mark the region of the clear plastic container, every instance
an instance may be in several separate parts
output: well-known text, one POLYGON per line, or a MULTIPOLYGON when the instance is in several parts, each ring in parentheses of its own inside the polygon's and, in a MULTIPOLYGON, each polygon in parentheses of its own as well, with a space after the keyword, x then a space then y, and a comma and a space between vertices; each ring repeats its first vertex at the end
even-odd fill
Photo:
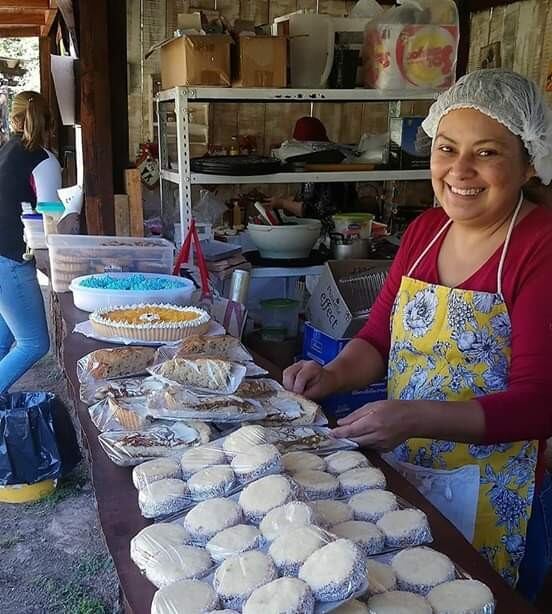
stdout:
POLYGON ((32 214, 23 214, 21 218, 24 228, 24 239, 27 245, 31 249, 46 249, 46 239, 45 235, 42 215, 30 213, 32 214))
POLYGON ((99 273, 112 272, 135 272, 165 274, 171 274, 174 258, 174 245, 165 239, 157 238, 144 238, 74 235, 57 235, 48 235, 47 240, 49 250, 52 286, 55 292, 67 292, 72 280, 78 277, 99 273))
POLYGON ((274 341, 282 341, 288 338, 292 338, 297 336, 300 305, 298 300, 284 298, 280 299, 270 299, 261 301, 262 319, 262 328, 261 335, 263 340, 274 341))

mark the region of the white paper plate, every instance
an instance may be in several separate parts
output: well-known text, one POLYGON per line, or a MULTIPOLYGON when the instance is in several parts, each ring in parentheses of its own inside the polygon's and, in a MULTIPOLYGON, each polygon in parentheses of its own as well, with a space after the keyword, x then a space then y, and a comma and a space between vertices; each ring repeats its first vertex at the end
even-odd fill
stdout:
MULTIPOLYGON (((118 345, 129 345, 152 346, 171 345, 166 342, 150 342, 142 340, 119 337, 104 337, 97 334, 94 330, 89 320, 77 324, 74 329, 73 332, 79 333, 87 337, 100 341, 118 345)), ((212 319, 209 324, 209 328, 205 334, 210 336, 221 335, 226 333, 225 329, 222 325, 212 319)))

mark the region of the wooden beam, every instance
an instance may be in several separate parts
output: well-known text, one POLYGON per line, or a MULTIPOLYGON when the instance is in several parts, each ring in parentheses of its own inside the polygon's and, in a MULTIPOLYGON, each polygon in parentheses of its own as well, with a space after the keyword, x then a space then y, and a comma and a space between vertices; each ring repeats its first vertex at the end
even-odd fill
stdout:
POLYGON ((84 172, 84 186, 86 197, 86 218, 88 234, 115 234, 113 172, 110 104, 111 100, 111 92, 108 67, 110 62, 108 42, 108 0, 80 0, 80 59, 81 81, 81 120, 83 144, 84 172))
POLYGON ((483 11, 500 6, 508 5, 513 4, 519 0, 467 0, 466 4, 469 11, 473 13, 483 11))
POLYGON ((45 11, 46 17, 46 21, 45 25, 41 27, 41 36, 43 37, 48 36, 55 22, 58 13, 57 9, 45 11))
POLYGON ((39 37, 41 34, 41 30, 40 26, 20 27, 4 27, 0 23, 0 38, 12 38, 39 37))
POLYGON ((26 8, 47 9, 50 7, 49 0, 0 0, 0 9, 5 8, 26 8))
POLYGON ((44 10, 36 9, 11 9, 13 8, 3 9, 0 8, 0 25, 10 25, 27 26, 36 25, 41 26, 46 23, 46 15, 44 10))
POLYGON ((471 23, 471 14, 466 0, 457 0, 457 5, 459 16, 459 30, 460 36, 459 41, 456 74, 457 79, 458 78, 467 73, 470 49, 471 23))

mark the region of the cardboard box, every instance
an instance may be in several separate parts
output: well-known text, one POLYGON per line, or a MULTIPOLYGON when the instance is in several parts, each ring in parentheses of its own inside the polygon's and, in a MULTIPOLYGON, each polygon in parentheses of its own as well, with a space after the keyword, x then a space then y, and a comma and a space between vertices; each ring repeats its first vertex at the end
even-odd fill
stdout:
MULTIPOLYGON (((351 299, 340 280, 345 277, 357 273, 386 273, 391 262, 378 260, 345 260, 343 261, 328 261, 321 274, 319 282, 312 294, 307 305, 307 317, 311 324, 325 333, 336 339, 349 338, 355 335, 360 329, 367 318, 367 314, 359 315, 350 303, 351 299)), ((357 291, 353 296, 357 302, 362 295, 357 291)), ((372 304, 363 304, 362 308, 367 311, 372 304)))
POLYGON ((187 35, 175 38, 165 42, 160 46, 161 76, 162 88, 167 89, 178 86, 231 86, 230 69, 230 49, 232 38, 226 35, 213 34, 211 35, 187 35))
POLYGON ((233 50, 233 65, 234 87, 259 87, 282 88, 287 87, 287 37, 258 36, 240 36, 233 50))
POLYGON ((389 162, 390 167, 396 169, 410 170, 417 169, 429 169, 430 165, 431 143, 431 139, 425 133, 421 127, 424 117, 399 117, 397 118, 390 118, 390 139, 389 162))
POLYGON ((313 326, 310 322, 306 322, 304 326, 303 341, 303 355, 304 359, 313 360, 322 365, 327 364, 337 356, 345 346, 349 340, 346 338, 336 339, 313 326))

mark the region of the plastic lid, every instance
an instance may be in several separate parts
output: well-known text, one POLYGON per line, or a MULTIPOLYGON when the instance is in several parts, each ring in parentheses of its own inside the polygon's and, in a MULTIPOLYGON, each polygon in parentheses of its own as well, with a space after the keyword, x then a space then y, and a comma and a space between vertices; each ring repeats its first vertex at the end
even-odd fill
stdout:
POLYGON ((62 214, 65 212, 65 208, 61 202, 41 202, 37 204, 37 212, 53 215, 58 214, 62 214))
POLYGON ((262 308, 277 309, 291 309, 295 308, 300 305, 299 301, 292 299, 268 299, 260 301, 260 303, 262 308))
POLYGON ((332 219, 348 219, 367 220, 374 219, 374 215, 370 213, 357 213, 354 212, 350 213, 342 213, 334 215, 332 219))

